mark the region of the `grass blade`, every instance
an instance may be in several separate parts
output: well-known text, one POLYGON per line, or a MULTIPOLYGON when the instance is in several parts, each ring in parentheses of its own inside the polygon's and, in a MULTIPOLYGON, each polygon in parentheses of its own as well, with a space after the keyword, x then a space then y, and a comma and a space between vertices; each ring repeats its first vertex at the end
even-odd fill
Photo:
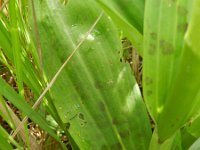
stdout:
POLYGON ((18 86, 19 92, 22 96, 24 92, 23 87, 23 80, 22 69, 21 56, 21 52, 19 42, 19 35, 17 23, 17 18, 16 14, 17 10, 16 8, 17 4, 15 0, 10 0, 9 3, 9 12, 11 24, 11 29, 10 33, 11 31, 12 50, 14 59, 14 63, 16 72, 17 81, 16 81, 18 86))
MULTIPOLYGON (((0 97, 1 104, 0 105, 0 113, 4 119, 10 126, 13 130, 14 129, 22 122, 20 120, 7 104, 6 105, 2 97, 0 97)), ((40 146, 39 145, 33 136, 29 133, 28 136, 29 134, 28 141, 29 139, 28 143, 30 140, 30 145, 31 149, 40 149, 40 146)), ((27 139, 26 134, 24 128, 22 128, 19 132, 20 137, 23 141, 23 142, 27 144, 27 139)), ((13 138, 12 135, 11 138, 13 138)))
POLYGON ((9 150, 13 150, 12 146, 8 143, 6 139, 1 135, 0 136, 0 142, 1 140, 0 144, 0 148, 3 149, 9 150))
POLYGON ((30 106, 26 103, 24 99, 19 95, 10 87, 9 86, 1 77, 0 80, 0 86, 5 88, 0 88, 0 94, 8 99, 20 110, 25 114, 29 116, 33 121, 39 125, 40 125, 40 127, 46 131, 58 141, 60 142, 60 140, 54 132, 49 126, 43 118, 36 112, 32 110, 30 106))
MULTIPOLYGON (((20 145, 6 132, 2 126, 0 126, 0 134, 1 138, 0 136, 1 140, 1 144, 0 145, 1 149, 6 149, 6 150, 10 148, 10 143, 8 143, 9 140, 14 146, 15 146, 19 149, 22 149, 20 145), (4 143, 6 143, 7 141, 7 144, 4 143)), ((11 149, 13 149, 12 147, 11 149)))

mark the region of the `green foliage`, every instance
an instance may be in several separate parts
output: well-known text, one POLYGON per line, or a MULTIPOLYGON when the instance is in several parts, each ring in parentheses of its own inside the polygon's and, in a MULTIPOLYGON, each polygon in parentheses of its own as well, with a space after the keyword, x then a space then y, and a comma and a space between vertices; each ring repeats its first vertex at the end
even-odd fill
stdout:
MULTIPOLYGON (((137 48, 138 52, 142 55, 143 45, 143 38, 141 32, 142 34, 142 30, 138 31, 134 25, 137 24, 141 24, 143 23, 140 18, 134 17, 136 20, 133 21, 132 19, 127 20, 125 19, 130 17, 124 14, 128 14, 127 9, 123 9, 119 7, 121 7, 121 5, 119 2, 114 5, 112 5, 112 3, 108 1, 102 0, 97 0, 97 1, 100 5, 112 18, 112 19, 118 27, 122 29, 125 36, 127 36, 131 41, 135 48, 137 48), (122 16, 120 13, 120 12, 123 14, 122 16), (113 7, 114 6, 116 7, 113 7)), ((139 6, 139 9, 143 10, 144 5, 141 4, 142 1, 138 0, 137 2, 129 1, 133 6, 137 8, 139 6), (136 4, 140 4, 141 5, 134 5, 136 4)), ((139 13, 142 18, 143 18, 143 13, 135 11, 137 12, 135 13, 139 13)), ((130 6, 129 3, 128 6, 130 6)))
POLYGON ((33 149, 66 149, 70 147, 83 150, 94 149, 177 150, 199 150, 200 124, 200 95, 199 88, 200 82, 199 78, 200 50, 199 38, 200 34, 200 12, 200 0, 114 0, 87 0, 83 1, 79 0, 17 0, 11 0, 7 3, 0 4, 0 62, 7 71, 0 71, 2 78, 0 78, 0 115, 8 124, 11 130, 15 130, 14 135, 6 132, 4 124, 0 125, 0 149, 26 148, 33 149), (31 123, 38 124, 41 130, 45 131, 46 142, 40 145, 37 140, 31 138, 31 129, 26 126, 27 117, 31 119, 31 123), (20 113, 15 115, 13 108, 6 103, 12 103, 20 113), (136 72, 137 67, 138 63, 142 63, 142 72, 136 72), (27 97, 27 89, 31 91, 33 98, 27 97), (138 82, 138 75, 142 80, 142 86, 138 82), (135 52, 140 55, 136 60, 135 52), (66 136, 69 141, 64 145, 66 136), (13 137, 20 131, 19 137, 13 137), (48 146, 55 142, 54 147, 48 146), (10 83, 12 77, 14 84, 10 83), (122 39, 127 39, 126 44, 122 39), (27 138, 21 137, 26 134, 27 138), (18 127, 14 126, 18 123, 18 127))
MULTIPOLYGON (((50 91, 55 107, 63 123, 70 123, 69 132, 71 136, 78 145, 80 149, 106 149, 118 147, 129 149, 137 148, 138 149, 147 149, 151 135, 150 126, 147 114, 144 108, 140 93, 128 65, 120 64, 120 58, 117 52, 121 49, 120 41, 117 30, 105 14, 94 29, 89 35, 82 46, 61 73, 50 91), (98 141, 92 140, 98 137, 98 141), (139 114, 136 118, 135 114, 139 114)), ((43 60, 44 71, 49 82, 59 68, 85 34, 100 13, 99 7, 92 1, 87 1, 93 5, 89 6, 84 2, 77 0, 71 1, 68 5, 63 6, 53 0, 38 2, 36 6, 38 23, 38 28, 40 32, 43 60)))
POLYGON ((188 150, 196 150, 200 149, 200 139, 199 139, 195 141, 188 150))

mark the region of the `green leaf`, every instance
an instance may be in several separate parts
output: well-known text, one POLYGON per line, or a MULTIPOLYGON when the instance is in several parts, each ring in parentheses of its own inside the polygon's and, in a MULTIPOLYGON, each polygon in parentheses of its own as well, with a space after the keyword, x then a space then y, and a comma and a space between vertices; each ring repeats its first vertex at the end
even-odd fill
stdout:
MULTIPOLYGON (((200 83, 198 67, 200 62, 199 55, 196 53, 198 49, 198 45, 193 47, 187 42, 188 40, 184 41, 184 34, 190 32, 192 25, 191 25, 194 20, 198 23, 197 18, 199 18, 192 13, 191 21, 187 32, 187 27, 188 11, 196 12, 198 7, 196 3, 194 6, 197 7, 190 10, 187 9, 189 1, 185 0, 170 1, 148 0, 146 2, 144 30, 144 43, 143 68, 144 66, 143 75, 143 81, 144 95, 147 106, 150 113, 157 125, 158 136, 162 142, 173 135, 174 133, 188 121, 189 117, 193 115, 192 110, 197 102, 196 96, 198 92, 200 83)), ((196 34, 199 35, 198 30, 194 30, 196 34)))
MULTIPOLYGON (((110 0, 95 0, 103 6, 102 4, 106 5, 110 11, 112 11, 119 16, 125 20, 134 27, 142 34, 143 33, 143 29, 144 13, 145 0, 125 0, 127 1, 119 0, 112 1, 110 0)), ((112 16, 110 17, 115 17, 108 12, 108 14, 112 16)), ((106 7, 101 7, 106 11, 108 9, 104 9, 106 7)), ((123 26, 119 27, 124 30, 124 28, 123 26)))
MULTIPOLYGON (((18 71, 22 70, 21 71, 23 82, 25 82, 28 86, 36 95, 37 97, 39 94, 41 89, 41 85, 39 81, 37 72, 31 63, 29 58, 25 57, 21 55, 20 56, 20 61, 22 66, 19 67, 23 67, 18 71)), ((10 41, 11 37, 12 39, 11 35, 8 30, 7 27, 4 26, 2 20, 0 20, 0 37, 1 35, 0 42, 0 46, 3 50, 3 52, 8 60, 9 61, 13 64, 15 64, 14 57, 12 53, 14 53, 12 50, 12 44, 10 41)), ((14 71, 15 75, 18 69, 14 70, 10 70, 11 72, 14 71)))
POLYGON ((196 52, 197 55, 200 55, 199 48, 200 50, 200 44, 198 38, 199 38, 200 28, 199 30, 200 20, 198 18, 200 15, 199 8, 200 10, 200 1, 198 0, 194 0, 192 10, 191 18, 188 30, 186 36, 185 40, 188 46, 195 52, 196 52))
POLYGON ((184 127, 181 131, 181 141, 183 150, 188 150, 191 145, 198 139, 189 132, 191 131, 188 131, 187 126, 185 129, 184 127))
POLYGON ((0 37, 1 35, 0 42, 0 47, 3 49, 11 49, 10 43, 11 45, 9 38, 9 34, 6 30, 1 20, 0 21, 0 37))
POLYGON ((200 57, 193 52, 189 47, 185 47, 183 57, 182 57, 184 61, 182 61, 179 67, 180 67, 176 77, 173 83, 174 83, 172 87, 169 92, 168 98, 164 108, 163 112, 160 116, 160 118, 158 126, 159 126, 161 130, 160 131, 161 136, 168 136, 174 132, 174 131, 182 126, 188 121, 189 121, 188 115, 192 110, 192 109, 195 105, 197 99, 195 99, 196 94, 198 93, 200 81, 199 80, 199 75, 200 73, 198 69, 199 67, 200 61, 200 57), (166 119, 167 117, 167 121, 166 123, 166 119))
MULTIPOLYGON (((199 11, 200 5, 200 1, 198 0, 192 0, 194 1, 192 6, 191 7, 192 11, 193 10, 191 13, 191 20, 185 40, 187 44, 195 54, 199 56, 200 54, 199 50, 200 48, 200 44, 198 42, 199 35, 200 31, 198 27, 200 24, 200 20, 196 18, 200 17, 199 11)), ((188 116, 189 118, 194 117, 194 114, 199 115, 200 113, 199 109, 200 107, 200 100, 199 102, 200 96, 200 88, 197 95, 196 93, 195 101, 194 99, 193 103, 193 107, 194 106, 192 110, 188 116)))
POLYGON ((1 135, 0 136, 0 142, 1 140, 0 144, 0 148, 3 149, 9 150, 13 150, 12 146, 8 143, 6 139, 1 135))
MULTIPOLYGON (((50 90, 50 94, 53 98, 53 102, 63 122, 69 130, 69 133, 80 149, 115 149, 119 148, 126 149, 146 149, 148 148, 151 135, 151 131, 147 113, 137 85, 134 79, 129 65, 120 63, 120 57, 118 52, 121 48, 121 42, 118 36, 117 30, 108 17, 104 15, 93 31, 88 36, 84 43, 61 73, 53 86, 50 90)), ((100 14, 100 10, 96 3, 90 0, 84 1, 77 0, 69 1, 66 6, 62 5, 57 1, 53 0, 45 0, 41 1, 35 1, 38 23, 38 28, 40 32, 44 70, 49 82, 57 71, 73 50, 100 14)))
POLYGON ((2 141, 3 141, 6 140, 4 141, 9 141, 19 149, 22 149, 16 141, 8 134, 2 126, 0 126, 0 135, 3 140, 2 140, 1 139, 1 144, 0 145, 1 149, 6 149, 6 150, 10 148, 9 147, 8 145, 7 148, 6 147, 3 143, 2 141), (4 147, 1 147, 2 146, 4 147))
MULTIPOLYGON (((25 46, 29 45, 28 49, 33 49, 35 48, 31 46, 29 42, 31 42, 26 31, 25 27, 29 28, 26 24, 25 20, 21 20, 24 19, 20 14, 19 7, 17 1, 16 3, 12 1, 12 3, 9 3, 9 8, 11 12, 9 14, 12 19, 8 19, 8 17, 2 18, 1 17, 0 24, 0 37, 1 35, 0 42, 0 46, 2 49, 3 53, 7 59, 8 62, 12 65, 14 69, 9 71, 14 72, 15 76, 17 73, 20 79, 18 79, 15 81, 22 80, 18 82, 24 83, 38 96, 40 92, 41 88, 41 83, 40 83, 37 70, 35 68, 36 64, 33 65, 29 58, 27 56, 27 51, 26 53, 27 47, 25 46), (23 39, 26 37, 28 39, 23 39), (15 50, 12 49, 15 48, 15 50)), ((35 53, 30 54, 33 55, 34 59, 37 60, 36 56, 35 58, 35 53)))
POLYGON ((18 88, 20 94, 23 95, 24 92, 23 87, 23 79, 22 70, 21 53, 21 49, 19 41, 19 35, 17 17, 16 13, 17 11, 16 7, 17 5, 17 1, 13 0, 10 0, 9 5, 10 25, 11 23, 10 34, 11 32, 12 53, 14 60, 14 64, 16 72, 15 71, 17 79, 18 80, 16 80, 18 88))
POLYGON ((178 68, 174 78, 172 81, 171 90, 170 88, 169 93, 162 114, 160 115, 160 119, 158 125, 163 130, 160 130, 160 135, 163 139, 167 137, 171 134, 177 129, 181 127, 194 116, 196 116, 196 112, 192 109, 195 108, 198 103, 199 107, 199 99, 196 98, 199 92, 199 88, 200 82, 199 77, 200 73, 199 68, 200 60, 199 49, 200 49, 199 45, 195 45, 198 43, 191 43, 193 40, 194 35, 196 37, 200 35, 200 31, 199 30, 193 31, 193 30, 196 26, 194 28, 193 24, 199 24, 200 26, 200 22, 199 20, 200 14, 198 13, 200 5, 200 1, 198 0, 194 2, 194 6, 192 10, 192 15, 188 30, 186 34, 186 38, 183 50, 183 54, 181 56, 181 61, 178 68))
MULTIPOLYGON (((112 19, 118 27, 122 29, 125 36, 127 36, 130 40, 134 46, 138 51, 140 55, 142 55, 143 45, 143 37, 141 33, 129 22, 130 21, 126 19, 126 16, 121 16, 119 9, 113 8, 112 9, 112 4, 107 3, 107 1, 97 0, 97 1, 100 5, 105 11, 109 15, 110 15, 112 19)), ((142 7, 144 5, 141 5, 141 9, 142 7)), ((135 18, 134 15, 133 17, 135 18)))
POLYGON ((194 142, 188 150, 199 150, 200 148, 200 138, 194 142))
POLYGON ((154 130, 154 132, 152 136, 150 145, 149 150, 182 150, 181 145, 181 139, 180 132, 175 133, 175 134, 164 142, 163 143, 160 141, 156 130, 154 130))
POLYGON ((191 124, 189 124, 187 129, 190 134, 196 137, 200 137, 200 127, 199 129, 200 123, 200 117, 198 117, 198 118, 194 120, 191 124))
POLYGON ((175 2, 170 1, 146 0, 146 6, 147 6, 145 11, 146 15, 145 17, 144 38, 144 60, 143 64, 144 68, 143 73, 144 78, 143 79, 144 94, 146 102, 147 102, 148 108, 154 120, 158 120, 158 116, 162 111, 164 106, 163 106, 166 100, 167 92, 169 90, 172 78, 175 72, 180 59, 181 53, 182 55, 183 38, 185 30, 184 28, 179 28, 186 24, 186 16, 183 15, 180 9, 187 11, 185 7, 186 3, 181 1, 175 2), (167 20, 167 22, 164 21, 167 20))

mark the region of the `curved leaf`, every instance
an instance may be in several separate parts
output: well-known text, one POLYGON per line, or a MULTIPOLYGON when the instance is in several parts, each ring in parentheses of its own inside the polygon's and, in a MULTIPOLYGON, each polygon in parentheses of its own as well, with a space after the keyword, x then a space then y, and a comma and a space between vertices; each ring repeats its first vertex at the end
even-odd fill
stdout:
MULTIPOLYGON (((113 1, 109 0, 97 0, 99 3, 104 4, 111 10, 112 10, 118 14, 120 14, 121 17, 138 30, 141 34, 143 33, 143 29, 144 13, 145 0, 125 0, 127 1, 121 0, 117 0, 113 1)), ((124 27, 122 26, 119 28, 124 29, 124 27)), ((111 16, 112 18, 112 15, 111 16)))
MULTIPOLYGON (((111 4, 107 1, 97 0, 97 1, 100 5, 105 11, 107 13, 111 16, 112 20, 114 21, 117 26, 123 30, 123 34, 128 37, 134 46, 138 51, 140 55, 142 55, 143 45, 143 41, 142 32, 136 29, 136 28, 132 23, 131 25, 130 20, 128 20, 125 18, 127 17, 120 14, 121 11, 120 10, 116 8, 112 8, 112 4, 111 4)), ((124 14, 126 11, 123 10, 124 14)), ((141 8, 143 6, 142 4, 141 8)), ((133 17, 135 18, 134 15, 133 17)), ((131 4, 133 4, 132 2, 131 4)))

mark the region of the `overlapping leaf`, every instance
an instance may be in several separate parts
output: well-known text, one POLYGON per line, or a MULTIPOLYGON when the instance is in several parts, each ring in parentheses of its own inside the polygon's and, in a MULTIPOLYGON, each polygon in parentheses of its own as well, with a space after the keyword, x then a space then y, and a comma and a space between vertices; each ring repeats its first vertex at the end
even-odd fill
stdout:
MULTIPOLYGON (((114 12, 120 16, 139 31, 142 35, 143 31, 143 27, 144 13, 145 0, 125 0, 127 1, 121 0, 117 0, 113 1, 109 0, 95 0, 101 4, 103 4, 109 8, 110 10, 114 12)), ((121 27, 121 29, 124 29, 124 27, 121 27)), ((111 17, 113 17, 112 14, 111 17)))
POLYGON ((177 132, 171 137, 164 142, 162 142, 160 141, 156 130, 154 130, 154 132, 152 136, 150 145, 149 150, 182 150, 181 145, 181 138, 179 130, 178 132, 177 132))
POLYGON ((200 73, 198 67, 199 69, 200 60, 199 49, 200 51, 199 43, 195 42, 194 38, 198 38, 200 32, 199 31, 197 27, 200 23, 198 18, 200 17, 199 13, 198 13, 200 5, 200 1, 196 0, 193 5, 192 12, 191 21, 189 22, 189 26, 188 30, 186 34, 186 38, 183 50, 183 54, 181 58, 182 59, 180 64, 176 75, 173 81, 173 84, 169 93, 165 107, 162 114, 160 118, 160 125, 161 127, 164 123, 164 118, 171 116, 168 120, 170 122, 167 124, 165 124, 165 131, 161 132, 161 134, 169 135, 173 130, 173 128, 175 129, 182 126, 187 121, 193 116, 196 115, 197 112, 199 108, 195 107, 198 104, 199 107, 199 99, 196 98, 197 94, 198 96, 200 82, 199 77, 200 73), (192 108, 196 108, 196 111, 192 109, 192 108))
POLYGON ((188 150, 188 149, 197 139, 197 138, 188 132, 187 128, 183 129, 181 131, 181 142, 183 150, 188 150))
POLYGON ((142 35, 143 31, 143 18, 144 12, 141 10, 144 10, 144 2, 143 0, 139 0, 133 1, 129 0, 126 2, 120 0, 114 1, 96 0, 104 10, 112 19, 119 28, 123 31, 123 35, 129 38, 132 43, 134 46, 138 51, 140 55, 142 55, 143 45, 143 39, 142 35), (136 11, 131 11, 129 10, 133 9, 136 11))
POLYGON ((193 109, 198 101, 196 98, 199 88, 199 74, 198 68, 200 61, 198 52, 199 48, 197 43, 195 40, 199 34, 198 33, 197 25, 199 24, 198 17, 193 16, 198 9, 197 0, 194 6, 197 7, 192 9, 192 19, 189 26, 189 30, 187 32, 186 43, 183 38, 187 28, 188 10, 187 0, 167 1, 150 0, 146 2, 145 22, 144 49, 144 77, 143 83, 145 99, 152 116, 156 122, 160 140, 162 141, 173 135, 177 129, 184 125, 186 122, 194 113, 193 109), (155 10, 154 7, 158 7, 155 10))

